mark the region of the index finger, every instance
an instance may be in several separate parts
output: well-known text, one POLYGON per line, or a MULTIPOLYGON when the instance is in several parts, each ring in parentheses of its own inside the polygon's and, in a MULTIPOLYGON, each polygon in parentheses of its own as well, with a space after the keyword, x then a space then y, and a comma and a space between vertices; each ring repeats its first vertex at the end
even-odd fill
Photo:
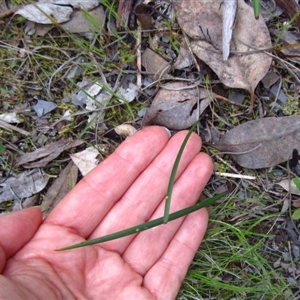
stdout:
POLYGON ((94 169, 85 176, 75 187, 58 205, 50 214, 44 222, 46 224, 50 223, 71 228, 80 234, 84 238, 88 237, 107 213, 122 196, 139 175, 152 161, 166 145, 169 139, 168 133, 164 128, 156 126, 152 126, 143 129, 126 140, 117 148, 115 152, 94 169))

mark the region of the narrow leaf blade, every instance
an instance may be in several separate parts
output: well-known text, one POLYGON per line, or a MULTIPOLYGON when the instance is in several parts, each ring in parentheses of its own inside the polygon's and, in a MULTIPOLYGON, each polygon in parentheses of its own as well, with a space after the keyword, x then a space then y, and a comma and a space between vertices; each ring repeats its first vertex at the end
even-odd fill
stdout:
POLYGON ((192 133, 200 120, 197 120, 190 129, 183 142, 181 146, 175 161, 171 174, 167 191, 166 201, 165 205, 164 214, 164 219, 163 219, 165 224, 167 223, 169 219, 169 215, 171 200, 173 189, 174 184, 179 164, 180 161, 185 147, 192 133))
POLYGON ((299 191, 300 191, 300 179, 296 178, 293 178, 293 181, 299 191))
MULTIPOLYGON (((65 247, 57 250, 57 251, 61 251, 74 249, 105 242, 127 236, 133 234, 141 232, 146 230, 163 224, 163 217, 129 228, 101 237, 83 242, 65 247)), ((169 215, 169 220, 172 221, 179 218, 196 211, 204 207, 206 207, 212 204, 226 195, 223 193, 210 198, 204 200, 194 205, 178 211, 173 213, 169 215)))
POLYGON ((292 215, 292 219, 295 220, 299 220, 300 218, 300 208, 299 208, 295 210, 292 215))

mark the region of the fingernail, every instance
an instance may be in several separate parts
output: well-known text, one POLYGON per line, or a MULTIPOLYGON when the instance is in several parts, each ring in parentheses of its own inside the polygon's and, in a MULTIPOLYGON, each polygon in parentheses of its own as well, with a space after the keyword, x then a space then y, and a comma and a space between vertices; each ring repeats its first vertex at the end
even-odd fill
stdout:
POLYGON ((163 126, 161 127, 164 128, 166 131, 170 139, 171 136, 171 133, 169 129, 163 126))

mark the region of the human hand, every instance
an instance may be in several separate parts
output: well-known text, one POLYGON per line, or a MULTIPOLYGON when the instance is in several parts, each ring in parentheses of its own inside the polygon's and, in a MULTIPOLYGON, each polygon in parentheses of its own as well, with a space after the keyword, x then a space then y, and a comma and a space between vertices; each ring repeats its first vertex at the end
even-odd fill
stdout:
MULTIPOLYGON (((175 299, 189 266, 201 242, 206 230, 208 215, 206 209, 202 209, 187 216, 140 233, 105 243, 62 252, 54 250, 136 225, 163 216, 165 196, 170 175, 174 162, 187 131, 179 132, 169 140, 167 132, 161 127, 154 126, 145 128, 123 142, 117 150, 82 179, 74 188, 58 205, 43 222, 39 208, 29 208, 0 217, 0 272, 0 299, 165 299, 175 299)), ((178 170, 171 203, 171 213, 196 203, 212 172, 212 161, 205 153, 199 153, 201 146, 201 140, 196 134, 192 134, 184 151, 178 170)))

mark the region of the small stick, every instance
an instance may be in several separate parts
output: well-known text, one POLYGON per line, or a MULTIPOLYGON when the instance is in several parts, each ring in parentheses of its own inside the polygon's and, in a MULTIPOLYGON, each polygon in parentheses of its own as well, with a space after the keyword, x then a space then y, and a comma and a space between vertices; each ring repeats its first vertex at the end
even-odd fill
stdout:
POLYGON ((136 50, 137 60, 137 70, 138 68, 137 75, 137 86, 140 88, 142 85, 142 81, 141 72, 142 68, 141 49, 141 45, 142 37, 141 28, 142 27, 138 26, 137 31, 137 37, 136 42, 137 46, 136 50))
POLYGON ((255 176, 247 175, 237 174, 229 173, 219 172, 215 172, 216 175, 221 176, 235 178, 250 180, 255 180, 256 178, 255 176))
POLYGON ((7 130, 12 131, 10 130, 16 131, 23 135, 28 136, 30 135, 30 133, 15 126, 1 120, 0 121, 0 128, 3 128, 7 130))

